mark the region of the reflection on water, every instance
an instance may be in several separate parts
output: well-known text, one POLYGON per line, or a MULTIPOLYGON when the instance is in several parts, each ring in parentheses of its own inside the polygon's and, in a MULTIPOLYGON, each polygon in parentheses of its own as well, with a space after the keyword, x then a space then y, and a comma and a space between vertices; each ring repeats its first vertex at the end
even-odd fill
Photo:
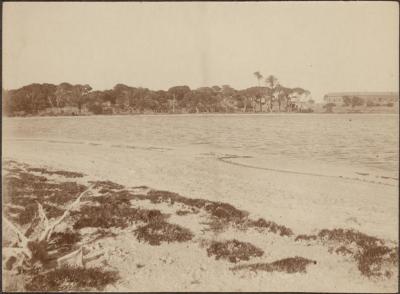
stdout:
POLYGON ((356 114, 316 114, 310 115, 300 114, 278 115, 170 115, 148 116, 108 116, 5 119, 3 133, 6 137, 25 137, 120 142, 133 145, 138 144, 169 148, 181 148, 185 149, 200 148, 204 151, 210 150, 235 151, 241 154, 279 156, 288 159, 297 159, 317 161, 384 170, 395 174, 398 169, 398 115, 378 114, 374 115, 356 114))

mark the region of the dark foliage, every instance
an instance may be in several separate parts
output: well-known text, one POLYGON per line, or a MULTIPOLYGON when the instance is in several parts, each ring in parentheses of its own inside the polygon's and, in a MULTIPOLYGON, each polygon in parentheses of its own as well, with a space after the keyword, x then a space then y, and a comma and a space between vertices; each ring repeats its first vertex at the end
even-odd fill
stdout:
POLYGON ((264 228, 273 233, 279 233, 280 236, 292 236, 293 234, 292 230, 282 225, 279 225, 274 222, 270 221, 266 221, 265 219, 260 218, 256 221, 250 220, 247 222, 247 226, 249 227, 264 228))
POLYGON ((227 260, 230 262, 235 263, 241 260, 248 260, 252 257, 257 257, 262 256, 264 252, 259 248, 247 242, 243 242, 233 239, 234 240, 229 240, 221 242, 217 241, 213 241, 207 250, 208 256, 215 256, 216 260, 223 259, 227 260))
POLYGON ((63 211, 56 206, 65 205, 65 204, 76 199, 77 195, 84 191, 87 187, 73 182, 67 182, 55 183, 47 181, 46 177, 34 175, 27 172, 12 172, 4 177, 4 192, 3 200, 5 204, 10 204, 24 207, 20 209, 13 207, 6 207, 5 212, 6 214, 13 213, 18 216, 11 218, 22 225, 30 223, 37 212, 37 201, 42 204, 47 213, 50 218, 60 216, 63 211))
POLYGON ((112 271, 107 271, 101 268, 88 268, 66 267, 62 267, 43 273, 34 276, 26 285, 26 289, 29 291, 37 291, 41 292, 46 291, 62 291, 103 290, 106 285, 115 283, 119 278, 117 273, 112 271))
POLYGON ((91 181, 88 183, 90 183, 94 184, 93 188, 98 189, 98 188, 112 190, 118 190, 123 189, 123 186, 119 184, 115 183, 111 181, 91 181))
POLYGON ((375 237, 369 236, 360 232, 352 230, 337 229, 329 230, 326 229, 319 232, 318 237, 322 242, 326 242, 334 246, 339 246, 335 252, 339 254, 348 254, 353 256, 357 263, 358 268, 362 274, 368 277, 386 275, 387 265, 396 265, 398 262, 398 255, 397 248, 390 248, 384 244, 384 241, 375 237), (350 244, 356 244, 357 248, 355 252, 351 247, 350 244))
MULTIPOLYGON (((167 90, 152 90, 147 88, 133 87, 122 84, 115 85, 113 89, 101 91, 94 90, 88 85, 74 85, 67 83, 62 83, 58 85, 48 84, 39 84, 35 83, 20 88, 2 92, 4 114, 10 116, 39 115, 74 115, 86 113, 98 114, 129 113, 142 113, 148 111, 159 113, 231 112, 240 111, 256 111, 255 106, 261 103, 261 97, 265 98, 270 106, 274 105, 271 93, 272 88, 267 87, 252 87, 240 90, 236 90, 228 85, 208 87, 201 87, 197 89, 191 89, 186 85, 172 87, 167 90)), ((289 88, 279 85, 280 93, 278 99, 279 111, 289 111, 294 109, 291 97, 309 92, 303 88, 289 88)), ((273 88, 277 90, 277 84, 273 88)))
POLYGON ((176 213, 178 216, 182 216, 192 213, 192 211, 184 210, 180 210, 176 211, 176 213))
POLYGON ((306 273, 307 267, 308 265, 317 263, 316 261, 301 257, 295 256, 297 257, 292 257, 283 259, 270 263, 259 263, 244 265, 235 266, 230 270, 241 270, 245 269, 253 271, 264 271, 271 272, 278 271, 276 272, 295 273, 306 273))
POLYGON ((171 224, 164 221, 153 221, 146 225, 142 226, 135 230, 135 234, 138 240, 147 242, 151 245, 160 245, 163 241, 168 243, 173 242, 185 242, 190 241, 193 237, 193 233, 189 230, 180 226, 175 224, 171 224))
POLYGON ((315 235, 308 235, 303 234, 296 236, 295 241, 312 241, 317 240, 317 236, 315 235))
POLYGON ((51 261, 51 257, 49 256, 47 247, 48 245, 47 241, 44 240, 39 242, 33 241, 28 242, 28 247, 29 249, 32 253, 32 264, 36 262, 39 262, 43 264, 47 264, 51 261))
POLYGON ((104 228, 117 227, 124 228, 135 221, 148 222, 157 219, 162 219, 166 217, 158 210, 140 209, 129 207, 123 204, 109 203, 105 203, 100 206, 95 207, 91 206, 83 206, 79 213, 75 213, 72 215, 77 215, 77 220, 72 227, 75 229, 80 229, 86 227, 93 227, 104 228))
POLYGON ((56 232, 52 234, 51 238, 47 247, 47 250, 51 251, 52 250, 57 250, 59 254, 62 254, 73 251, 73 250, 77 249, 76 244, 81 240, 81 236, 78 232, 69 230, 65 232, 56 232))

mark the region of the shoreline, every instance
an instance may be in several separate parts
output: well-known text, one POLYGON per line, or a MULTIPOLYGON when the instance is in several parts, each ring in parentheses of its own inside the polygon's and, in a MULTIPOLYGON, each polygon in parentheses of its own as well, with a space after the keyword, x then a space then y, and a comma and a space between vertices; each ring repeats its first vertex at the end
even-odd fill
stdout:
MULTIPOLYGON (((193 234, 192 238, 152 244, 152 239, 135 240, 134 229, 146 228, 140 223, 117 230, 111 227, 109 232, 114 234, 112 237, 103 236, 92 244, 88 241, 96 237, 96 229, 84 228, 73 231, 85 238, 79 244, 87 248, 107 250, 107 268, 112 268, 120 274, 119 280, 105 287, 105 291, 157 291, 163 289, 179 291, 213 290, 218 291, 261 291, 282 289, 282 279, 286 281, 285 291, 323 291, 329 289, 331 284, 342 284, 343 288, 336 286, 337 291, 347 291, 390 292, 396 288, 395 273, 379 278, 367 278, 360 272, 364 267, 357 269, 357 263, 363 262, 341 252, 340 250, 355 250, 344 238, 360 238, 371 241, 376 239, 355 230, 345 230, 338 228, 330 230, 321 230, 314 235, 303 235, 284 226, 242 211, 227 203, 189 198, 170 192, 157 190, 143 186, 130 188, 108 181, 100 181, 96 176, 84 175, 78 170, 56 168, 41 164, 29 165, 20 161, 12 164, 8 172, 16 174, 29 173, 28 181, 46 177, 49 183, 62 180, 81 185, 91 181, 98 184, 98 196, 87 199, 81 205, 80 211, 97 198, 108 197, 109 201, 116 201, 120 196, 129 197, 133 209, 156 209, 169 216, 166 222, 186 228, 193 234), (218 248, 230 243, 247 250, 236 256, 233 252, 226 256, 218 248), (161 271, 165 279, 155 282, 154 277, 160 277, 161 271), (326 243, 325 234, 330 241, 326 243), (324 276, 322 284, 320 275, 324 276), (125 194, 119 193, 127 190, 125 194)), ((84 268, 90 268, 100 265, 99 261, 92 261, 84 268)), ((376 240, 390 246, 397 243, 376 240)), ((102 224, 94 222, 90 227, 102 224)), ((76 222, 81 220, 74 218, 76 227, 76 222)), ((165 237, 171 236, 169 232, 165 237)))
POLYGON ((31 164, 45 165, 80 171, 106 180, 110 180, 125 185, 143 185, 154 186, 155 182, 158 189, 173 191, 183 195, 189 195, 193 197, 227 202, 244 209, 260 217, 264 217, 279 222, 284 219, 286 223, 300 233, 308 234, 317 228, 321 229, 334 226, 349 227, 356 225, 356 228, 381 237, 397 239, 397 216, 398 199, 396 186, 389 186, 360 181, 350 181, 340 178, 329 178, 295 174, 283 174, 268 170, 260 170, 227 164, 218 160, 212 155, 187 154, 178 150, 170 150, 147 148, 129 148, 123 152, 113 152, 113 147, 94 144, 56 144, 49 142, 14 142, 8 141, 3 144, 3 156, 31 164), (210 170, 217 172, 218 177, 213 176, 210 170), (349 221, 353 216, 358 223, 349 221), (271 211, 266 211, 263 207, 271 207, 271 211), (336 189, 326 189, 334 185, 336 189), (375 195, 385 195, 379 198, 375 195))
POLYGON ((51 116, 52 115, 47 115, 13 116, 3 116, 3 119, 19 119, 42 118, 44 119, 49 118, 71 118, 100 117, 118 117, 141 116, 169 116, 173 117, 178 116, 199 116, 197 117, 206 116, 267 116, 295 115, 356 115, 399 115, 399 111, 394 112, 334 112, 330 113, 324 112, 302 113, 298 112, 271 112, 253 113, 249 112, 243 113, 244 112, 226 113, 162 113, 157 113, 139 114, 102 114, 94 115, 96 114, 80 115, 57 115, 51 116))

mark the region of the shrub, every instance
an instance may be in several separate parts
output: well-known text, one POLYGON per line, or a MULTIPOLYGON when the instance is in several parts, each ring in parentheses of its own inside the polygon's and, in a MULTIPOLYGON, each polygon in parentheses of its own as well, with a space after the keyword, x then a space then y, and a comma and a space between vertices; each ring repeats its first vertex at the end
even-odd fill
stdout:
POLYGON ((92 181, 88 182, 94 184, 93 188, 103 188, 112 190, 116 190, 123 189, 123 186, 119 184, 115 183, 111 181, 92 181))
POLYGON ((231 268, 233 271, 239 270, 248 269, 252 271, 262 271, 273 272, 275 271, 289 273, 306 273, 307 267, 308 265, 317 263, 316 261, 301 257, 295 256, 297 257, 292 257, 283 259, 270 263, 258 263, 246 265, 242 265, 231 268))
POLYGON ((80 229, 86 227, 93 227, 104 228, 117 227, 124 228, 134 221, 150 222, 156 219, 162 219, 166 217, 158 210, 139 209, 126 206, 122 204, 109 203, 105 203, 99 207, 83 206, 78 214, 78 218, 73 227, 75 229, 80 229))
POLYGON ((65 267, 58 268, 47 272, 36 275, 26 284, 26 289, 29 291, 38 291, 42 292, 47 291, 63 291, 102 290, 109 284, 115 283, 119 278, 117 273, 113 271, 107 271, 100 268, 89 268, 69 267, 65 266, 65 267))
POLYGON ((299 241, 303 240, 308 241, 313 240, 317 240, 317 236, 315 235, 305 235, 301 234, 301 235, 296 236, 295 241, 299 241))
POLYGON ((264 254, 263 250, 247 242, 242 242, 235 239, 226 241, 223 242, 213 241, 207 250, 208 257, 214 255, 216 260, 223 259, 227 260, 230 262, 235 263, 241 260, 248 260, 252 257, 258 257, 264 254))
POLYGON ((176 211, 176 213, 178 216, 182 216, 192 213, 192 211, 184 210, 180 210, 176 211))
POLYGON ((171 224, 164 221, 154 221, 144 226, 140 226, 139 228, 135 230, 135 234, 138 240, 147 242, 151 245, 159 245, 163 242, 183 242, 190 241, 193 237, 193 233, 189 230, 180 226, 175 224, 171 224))
POLYGON ((233 222, 239 221, 247 217, 248 213, 244 211, 240 210, 229 204, 220 202, 211 202, 206 204, 204 208, 208 212, 213 216, 219 219, 222 219, 228 221, 235 221, 233 222))
POLYGON ((385 246, 376 246, 367 248, 363 251, 356 254, 355 258, 358 263, 358 268, 362 274, 368 277, 375 276, 381 276, 383 273, 383 263, 389 263, 396 264, 398 260, 398 256, 396 251, 385 246))
POLYGON ((339 254, 351 254, 356 261, 361 274, 368 277, 377 276, 382 276, 384 271, 383 266, 385 264, 396 264, 398 261, 398 255, 397 248, 390 248, 384 245, 384 241, 375 237, 369 236, 360 232, 352 230, 337 229, 329 230, 326 229, 319 232, 318 237, 323 242, 337 243, 341 246, 334 251, 339 254), (353 243, 358 247, 355 251, 346 247, 353 243))
POLYGON ((279 225, 274 222, 270 221, 266 221, 265 219, 259 218, 257 221, 251 220, 248 221, 247 226, 249 227, 264 228, 269 230, 267 231, 274 233, 279 233, 281 237, 282 236, 292 236, 293 234, 292 230, 282 225, 279 225))
POLYGON ((69 230, 65 232, 57 232, 53 233, 50 240, 47 248, 49 251, 53 250, 57 250, 59 254, 61 254, 69 252, 75 249, 76 244, 81 240, 81 235, 77 232, 69 230))

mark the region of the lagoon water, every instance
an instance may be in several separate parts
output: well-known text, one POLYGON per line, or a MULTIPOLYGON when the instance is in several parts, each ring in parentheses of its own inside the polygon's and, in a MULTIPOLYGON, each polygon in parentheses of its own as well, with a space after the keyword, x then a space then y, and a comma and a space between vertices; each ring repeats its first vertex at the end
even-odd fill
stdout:
POLYGON ((353 228, 372 235, 396 241, 398 222, 398 115, 380 114, 270 114, 255 115, 231 114, 211 115, 146 115, 124 116, 46 117, 3 119, 3 157, 38 166, 81 172, 97 179, 110 180, 130 187, 143 185, 160 190, 172 191, 191 198, 200 198, 229 203, 249 212, 255 217, 261 217, 288 226, 298 233, 308 233, 327 228, 353 228))
POLYGON ((130 148, 145 146, 152 148, 164 148, 180 152, 202 154, 209 152, 254 157, 260 166, 270 166, 273 162, 279 166, 292 161, 302 161, 305 165, 324 164, 324 166, 340 166, 362 174, 372 171, 397 179, 399 138, 399 116, 391 114, 281 114, 247 115, 238 114, 212 115, 154 115, 114 116, 13 118, 4 120, 3 135, 12 138, 36 138, 54 140, 71 140, 81 142, 117 143, 130 148))

